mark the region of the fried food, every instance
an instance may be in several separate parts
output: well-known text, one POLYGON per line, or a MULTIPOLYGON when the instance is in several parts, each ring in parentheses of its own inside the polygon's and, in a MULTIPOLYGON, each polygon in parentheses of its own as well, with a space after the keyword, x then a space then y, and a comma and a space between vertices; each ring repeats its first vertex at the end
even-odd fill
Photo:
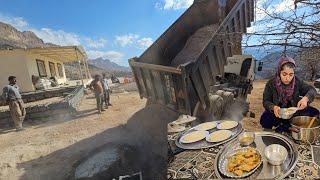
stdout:
POLYGON ((242 176, 244 173, 249 172, 255 168, 259 165, 261 161, 261 157, 257 150, 256 150, 253 148, 249 148, 244 151, 237 152, 237 153, 228 158, 227 167, 227 171, 232 173, 236 175, 237 176, 242 176))

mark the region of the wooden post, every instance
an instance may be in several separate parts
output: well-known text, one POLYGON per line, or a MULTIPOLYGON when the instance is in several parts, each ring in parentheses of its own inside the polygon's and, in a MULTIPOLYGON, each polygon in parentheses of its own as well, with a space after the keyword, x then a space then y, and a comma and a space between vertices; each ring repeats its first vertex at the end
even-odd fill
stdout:
POLYGON ((89 80, 91 77, 91 76, 89 68, 88 59, 85 59, 87 68, 88 78, 89 80))
POLYGON ((82 82, 82 86, 84 86, 83 77, 81 67, 81 61, 79 59, 78 55, 77 48, 75 48, 77 60, 78 60, 79 69, 81 81, 82 82))

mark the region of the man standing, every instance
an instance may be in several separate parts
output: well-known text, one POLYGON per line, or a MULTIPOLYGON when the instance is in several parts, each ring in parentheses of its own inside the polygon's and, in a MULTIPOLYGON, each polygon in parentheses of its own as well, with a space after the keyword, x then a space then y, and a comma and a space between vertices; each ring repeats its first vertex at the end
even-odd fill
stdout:
POLYGON ((9 76, 8 78, 9 84, 3 88, 3 92, 2 96, 6 101, 9 105, 10 113, 15 125, 16 130, 19 131, 23 130, 22 124, 24 120, 26 113, 24 105, 24 103, 22 100, 21 94, 20 94, 18 85, 16 83, 16 77, 14 76, 9 76))
POLYGON ((108 106, 112 106, 110 102, 110 90, 107 78, 106 79, 106 75, 105 73, 101 74, 103 75, 102 81, 104 93, 104 100, 106 108, 108 108, 108 106))
POLYGON ((103 86, 101 82, 100 77, 99 75, 95 75, 95 76, 94 80, 90 83, 90 86, 89 86, 91 90, 93 90, 95 94, 96 100, 97 105, 98 113, 101 113, 101 111, 105 111, 103 107, 103 86))

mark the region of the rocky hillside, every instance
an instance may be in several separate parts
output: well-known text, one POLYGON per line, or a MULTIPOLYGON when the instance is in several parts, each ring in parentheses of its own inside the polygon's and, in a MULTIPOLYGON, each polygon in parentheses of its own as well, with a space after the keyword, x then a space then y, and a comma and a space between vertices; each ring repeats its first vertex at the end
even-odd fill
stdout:
MULTIPOLYGON (((91 74, 92 78, 95 75, 102 75, 103 73, 105 74, 110 78, 112 74, 118 77, 121 77, 126 76, 130 77, 132 76, 132 72, 127 70, 126 71, 116 70, 110 70, 108 67, 107 69, 98 67, 94 65, 90 64, 89 65, 89 70, 91 74)), ((64 66, 65 64, 66 75, 68 79, 74 80, 78 79, 80 75, 79 74, 79 67, 78 63, 65 63, 64 66)), ((122 66, 120 67, 125 68, 127 67, 122 67, 122 66)))
POLYGON ((44 43, 42 39, 38 38, 33 32, 29 31, 22 31, 24 32, 19 31, 11 25, 0 22, 0 49, 13 47, 11 48, 22 48, 43 47, 56 46, 56 45, 49 43, 44 43))
POLYGON ((89 64, 91 64, 97 67, 110 71, 130 71, 130 68, 128 67, 121 66, 113 62, 108 59, 104 59, 100 57, 100 58, 93 59, 89 59, 89 64))
MULTIPOLYGON (((269 53, 261 59, 259 60, 263 62, 263 66, 262 71, 256 73, 256 78, 259 79, 267 79, 271 77, 276 73, 276 69, 278 61, 278 60, 281 56, 281 51, 277 51, 269 53)), ((307 75, 306 74, 303 69, 304 68, 300 61, 297 51, 292 49, 293 50, 288 50, 287 55, 295 59, 296 65, 296 75, 302 78, 303 78, 307 75)))

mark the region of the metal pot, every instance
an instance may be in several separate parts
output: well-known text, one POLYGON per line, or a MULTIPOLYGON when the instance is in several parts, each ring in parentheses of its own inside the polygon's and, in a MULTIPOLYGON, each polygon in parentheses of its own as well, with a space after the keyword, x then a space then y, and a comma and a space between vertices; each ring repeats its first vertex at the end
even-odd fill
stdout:
POLYGON ((307 128, 307 127, 312 119, 314 117, 306 116, 296 116, 291 119, 290 122, 293 128, 299 129, 299 132, 295 132, 293 131, 291 132, 292 136, 295 140, 298 140, 305 143, 309 143, 313 144, 319 137, 320 133, 320 122, 319 118, 316 118, 316 119, 311 127, 312 128, 307 128))

